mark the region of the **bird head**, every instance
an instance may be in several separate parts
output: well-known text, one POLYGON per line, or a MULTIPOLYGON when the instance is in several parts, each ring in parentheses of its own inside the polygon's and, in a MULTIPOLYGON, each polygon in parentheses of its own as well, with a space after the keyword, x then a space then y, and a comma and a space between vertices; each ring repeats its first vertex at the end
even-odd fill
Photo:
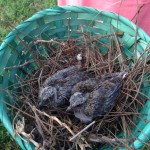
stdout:
POLYGON ((67 111, 70 111, 76 108, 78 108, 82 106, 82 104, 84 104, 86 100, 85 95, 84 94, 80 92, 75 92, 77 93, 74 93, 71 97, 69 101, 70 101, 70 105, 67 109, 67 111))
POLYGON ((48 87, 43 87, 40 89, 39 96, 39 100, 38 107, 40 108, 44 106, 55 106, 55 103, 57 99, 57 92, 56 88, 55 88, 51 86, 46 86, 48 87))

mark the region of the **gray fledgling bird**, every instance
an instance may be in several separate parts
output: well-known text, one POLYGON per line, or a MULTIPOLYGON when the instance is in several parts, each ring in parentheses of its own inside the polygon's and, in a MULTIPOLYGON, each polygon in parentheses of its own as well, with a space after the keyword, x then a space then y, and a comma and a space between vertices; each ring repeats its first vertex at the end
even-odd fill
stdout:
POLYGON ((126 76, 127 72, 120 72, 122 73, 117 73, 107 74, 103 75, 99 78, 92 79, 92 78, 85 81, 82 81, 75 85, 72 91, 72 95, 69 101, 70 101, 70 105, 67 109, 67 111, 73 111, 75 116, 75 117, 79 118, 81 122, 87 123, 91 122, 94 118, 98 116, 102 116, 108 112, 110 111, 110 110, 115 104, 117 100, 117 98, 120 94, 124 77, 126 76))
POLYGON ((69 99, 71 96, 71 91, 74 85, 79 82, 82 81, 83 81, 89 78, 91 74, 83 71, 81 71, 80 66, 76 66, 78 65, 74 66, 71 66, 62 70, 58 71, 58 72, 51 76, 47 79, 46 80, 43 85, 40 89, 39 94, 39 107, 47 106, 50 107, 54 107, 63 106, 61 105, 69 104, 69 99))

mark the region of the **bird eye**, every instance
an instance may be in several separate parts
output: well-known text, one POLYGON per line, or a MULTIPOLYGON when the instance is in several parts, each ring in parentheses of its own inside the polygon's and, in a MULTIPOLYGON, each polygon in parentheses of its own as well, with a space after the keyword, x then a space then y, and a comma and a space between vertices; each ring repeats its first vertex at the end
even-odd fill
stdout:
POLYGON ((111 76, 107 76, 106 79, 111 79, 112 77, 111 76))

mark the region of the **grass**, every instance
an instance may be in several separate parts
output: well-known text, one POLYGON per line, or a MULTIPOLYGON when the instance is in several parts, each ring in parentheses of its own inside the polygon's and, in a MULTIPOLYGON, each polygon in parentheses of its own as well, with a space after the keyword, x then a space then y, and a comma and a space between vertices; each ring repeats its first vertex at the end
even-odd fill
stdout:
POLYGON ((13 139, 11 138, 6 130, 2 125, 1 123, 0 126, 0 149, 3 150, 20 150, 19 146, 15 143, 13 139))
MULTIPOLYGON (((23 0, 14 0, 16 1, 8 0, 0 0, 0 11, 1 9, 0 17, 5 20, 9 22, 15 26, 19 24, 23 21, 30 17, 31 16, 38 11, 49 8, 53 6, 56 6, 56 0, 23 0)), ((8 34, 9 30, 0 22, 0 43, 1 43, 5 36, 8 34)))
MULTIPOLYGON (((30 17, 35 13, 41 10, 46 9, 57 5, 56 0, 18 0, 13 1, 11 0, 0 0, 0 9, 1 11, 0 16, 0 20, 2 19, 8 21, 10 24, 15 26, 19 24, 30 17)), ((0 124, 0 150, 20 150, 19 146, 14 141, 9 135, 5 128, 3 127, 1 123, 0 124)), ((11 31, 7 28, 6 28, 4 24, 0 21, 0 44, 1 44, 6 35, 11 31)))

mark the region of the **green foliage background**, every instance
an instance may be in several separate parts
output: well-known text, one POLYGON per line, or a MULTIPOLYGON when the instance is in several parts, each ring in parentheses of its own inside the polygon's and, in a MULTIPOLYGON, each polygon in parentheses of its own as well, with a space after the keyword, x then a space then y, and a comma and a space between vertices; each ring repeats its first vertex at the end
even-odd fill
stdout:
MULTIPOLYGON (((56 5, 57 4, 56 0, 14 0, 16 1, 10 0, 0 0, 0 19, 5 19, 3 20, 7 21, 15 26, 19 24, 23 21, 30 17, 31 16, 35 13, 43 9, 46 9, 56 5)), ((5 37, 9 31, 9 29, 5 27, 5 26, 1 21, 0 23, 0 44, 2 40, 5 37)))

